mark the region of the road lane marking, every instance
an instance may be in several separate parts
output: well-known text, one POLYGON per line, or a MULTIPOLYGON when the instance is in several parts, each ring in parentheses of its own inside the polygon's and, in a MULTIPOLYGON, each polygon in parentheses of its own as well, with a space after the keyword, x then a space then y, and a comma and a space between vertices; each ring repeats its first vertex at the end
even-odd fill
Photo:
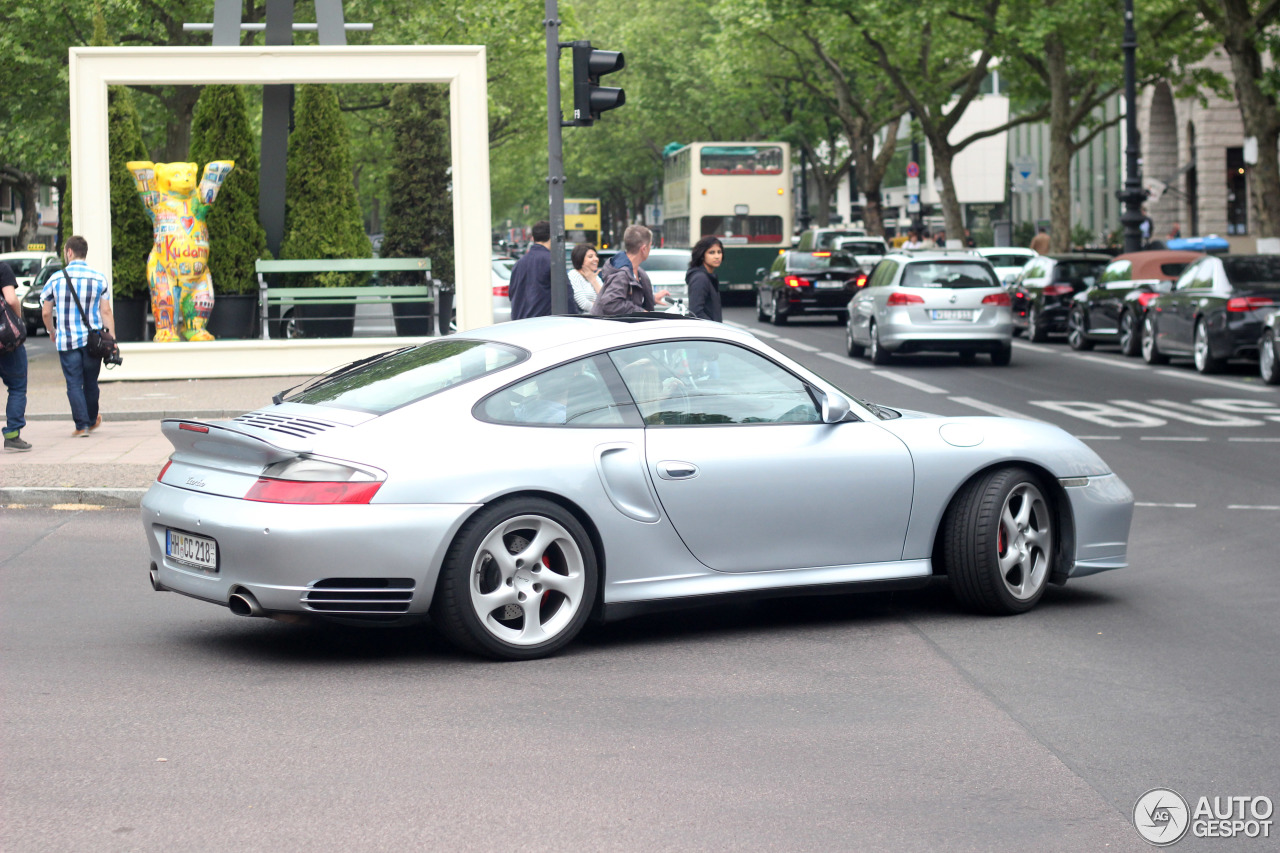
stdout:
POLYGON ((1212 384, 1237 390, 1243 390, 1255 393, 1270 393, 1272 389, 1267 386, 1255 386, 1229 380, 1210 377, 1184 371, 1169 369, 1162 369, 1155 371, 1163 375, 1178 377, 1185 379, 1212 384))
POLYGON ((1172 508, 1196 508, 1197 504, 1193 503, 1170 503, 1148 502, 1135 502, 1136 507, 1172 508))
POLYGON ((751 333, 759 337, 772 339, 780 337, 777 334, 735 322, 725 321, 724 325, 751 333))
POLYGON ((1074 437, 1081 441, 1094 440, 1119 440, 1123 437, 1116 435, 1075 435, 1074 437))
POLYGON ((1098 356, 1081 355, 1076 353, 1066 353, 1069 357, 1080 360, 1103 364, 1134 370, 1146 370, 1148 366, 1141 362, 1135 363, 1128 361, 1121 361, 1098 356))
POLYGON ((1189 437, 1167 436, 1141 436, 1139 440, 1148 441, 1188 442, 1209 442, 1209 437, 1189 437))
POLYGON ((819 352, 819 356, 835 362, 845 366, 863 370, 868 370, 873 369, 873 365, 860 360, 847 358, 841 356, 834 353, 826 352, 819 352))
POLYGON ((1233 442, 1266 443, 1280 443, 1280 438, 1270 437, 1232 437, 1227 440, 1233 442))
POLYGON ((789 338, 781 337, 776 337, 774 342, 787 345, 805 352, 820 352, 819 348, 789 338))
POLYGON ((947 398, 954 402, 969 406, 996 416, 1017 418, 1041 422, 1045 422, 1026 414, 1007 409, 971 397, 954 396, 947 398))
POLYGON ((877 370, 876 375, 916 389, 925 393, 934 394, 945 394, 949 392, 946 390, 922 381, 903 375, 882 370, 877 370))
POLYGON ((1146 403, 1130 400, 1111 400, 1110 403, 1170 419, 1183 421, 1191 424, 1217 427, 1224 426, 1260 426, 1265 425, 1264 421, 1243 417, 1235 413, 1219 411, 1211 411, 1186 404, 1162 399, 1154 399, 1146 403))
POLYGON ((1233 510, 1246 510, 1269 511, 1280 511, 1280 506, 1274 505, 1228 505, 1228 509, 1233 510))

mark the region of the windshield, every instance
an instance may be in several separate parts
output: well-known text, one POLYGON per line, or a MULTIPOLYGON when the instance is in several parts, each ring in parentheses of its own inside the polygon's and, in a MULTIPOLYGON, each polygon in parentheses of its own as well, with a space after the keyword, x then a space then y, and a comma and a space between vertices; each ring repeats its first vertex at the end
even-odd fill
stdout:
POLYGON ((641 265, 643 269, 649 272, 660 271, 686 271, 689 267, 690 255, 686 253, 674 254, 655 254, 650 255, 641 265))
POLYGON ((970 261, 933 261, 909 264, 903 274, 901 287, 953 288, 974 288, 999 287, 998 282, 991 267, 985 263, 970 261))
POLYGON ((849 254, 821 252, 814 253, 804 252, 793 252, 790 256, 788 267, 789 270, 808 271, 847 268, 857 268, 858 264, 849 254))
POLYGON ((445 389, 512 365, 528 357, 525 352, 512 346, 490 342, 449 338, 394 352, 365 364, 320 380, 315 385, 285 398, 289 402, 301 403, 382 414, 445 389))
POLYGON ((8 259, 0 261, 9 265, 9 266, 16 277, 31 277, 37 275, 43 264, 43 259, 8 259))

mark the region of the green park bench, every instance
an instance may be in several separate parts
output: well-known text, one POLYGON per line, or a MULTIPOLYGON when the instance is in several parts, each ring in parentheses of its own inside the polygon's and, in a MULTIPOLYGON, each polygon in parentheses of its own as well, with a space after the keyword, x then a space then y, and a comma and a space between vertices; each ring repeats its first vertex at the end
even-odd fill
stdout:
MULTIPOLYGON (((426 258, 369 258, 362 259, 286 260, 256 260, 255 267, 258 278, 262 340, 269 340, 269 312, 272 307, 278 308, 281 318, 291 308, 306 305, 349 305, 375 303, 384 304, 434 302, 434 295, 431 280, 431 260, 426 258), (407 271, 423 272, 425 284, 419 285, 377 285, 342 287, 292 287, 268 284, 267 275, 336 272, 402 272, 407 271)), ((430 318, 431 313, 414 316, 430 318)))

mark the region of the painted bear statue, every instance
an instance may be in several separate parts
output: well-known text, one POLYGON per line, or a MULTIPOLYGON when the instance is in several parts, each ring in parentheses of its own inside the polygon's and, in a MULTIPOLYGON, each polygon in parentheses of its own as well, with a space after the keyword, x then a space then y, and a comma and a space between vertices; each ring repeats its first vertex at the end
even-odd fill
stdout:
POLYGON ((156 332, 154 342, 197 341, 214 340, 206 328, 214 303, 211 275, 208 268, 209 241, 206 217, 224 180, 234 167, 234 161, 221 160, 208 163, 198 186, 196 181, 197 163, 152 163, 148 161, 128 162, 127 167, 134 177, 137 189, 154 227, 154 242, 148 258, 147 273, 156 332))

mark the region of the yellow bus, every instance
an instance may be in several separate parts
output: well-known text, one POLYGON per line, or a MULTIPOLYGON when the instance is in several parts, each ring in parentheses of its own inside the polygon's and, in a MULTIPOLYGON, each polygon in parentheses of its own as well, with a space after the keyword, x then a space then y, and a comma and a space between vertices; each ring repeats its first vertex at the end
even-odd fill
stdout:
POLYGON ((718 274, 722 291, 753 291, 757 280, 756 269, 770 267, 780 249, 790 247, 793 216, 789 143, 781 142, 697 142, 672 151, 664 157, 663 216, 664 245, 673 248, 690 248, 702 237, 716 235, 725 246, 725 258, 718 274))
POLYGON ((564 204, 565 216, 566 247, 570 249, 576 244, 584 242, 600 247, 601 221, 601 204, 599 199, 566 199, 564 204))

